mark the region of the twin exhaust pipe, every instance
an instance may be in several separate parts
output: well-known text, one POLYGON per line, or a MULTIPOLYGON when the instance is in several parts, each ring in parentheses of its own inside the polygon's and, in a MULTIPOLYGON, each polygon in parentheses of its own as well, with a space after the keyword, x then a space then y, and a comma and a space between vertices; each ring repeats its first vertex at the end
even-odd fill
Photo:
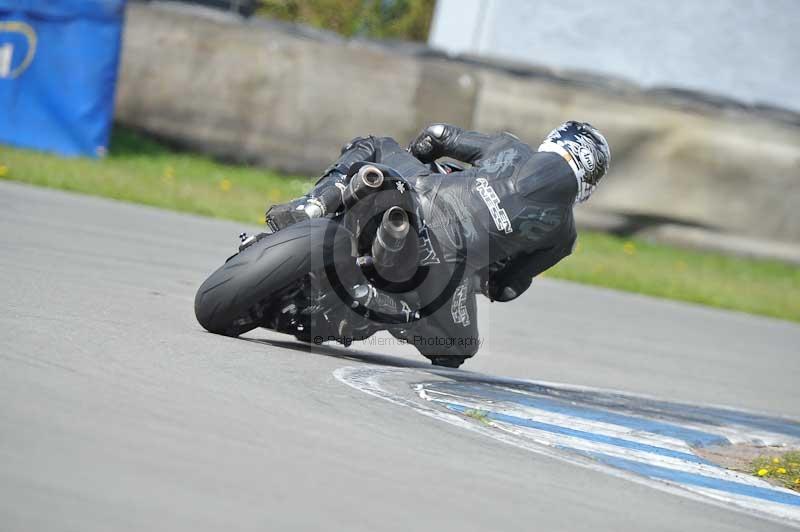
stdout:
MULTIPOLYGON (((384 275, 391 277, 405 277, 403 271, 416 266, 416 253, 408 253, 406 242, 411 226, 408 214, 402 207, 394 206, 385 211, 371 247, 371 256, 360 256, 357 263, 362 266, 374 266, 384 275)), ((352 207, 359 201, 378 191, 383 187, 385 180, 384 172, 376 166, 367 164, 361 167, 345 188, 332 187, 320 197, 310 199, 304 208, 310 219, 320 217, 330 212, 336 212, 340 207, 342 202, 346 208, 352 207)), ((416 245, 412 248, 416 252, 416 245)))

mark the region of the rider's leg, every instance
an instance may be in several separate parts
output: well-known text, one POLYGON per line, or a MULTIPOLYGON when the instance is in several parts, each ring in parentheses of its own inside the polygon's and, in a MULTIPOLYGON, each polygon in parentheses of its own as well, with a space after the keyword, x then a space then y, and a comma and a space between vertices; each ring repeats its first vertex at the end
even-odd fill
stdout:
POLYGON ((429 262, 427 273, 420 286, 415 289, 420 297, 414 310, 419 309, 419 318, 404 329, 391 331, 396 337, 404 339, 436 365, 457 367, 466 359, 471 357, 478 351, 481 342, 478 336, 476 296, 473 287, 472 276, 465 270, 466 264, 457 262, 445 262, 442 258, 442 250, 435 235, 427 241, 430 245, 430 253, 426 254, 425 244, 420 249, 422 262, 429 262))
POLYGON ((351 166, 358 162, 369 162, 380 163, 392 168, 401 175, 410 178, 430 173, 427 167, 390 137, 357 137, 343 146, 340 157, 328 167, 312 189, 302 197, 284 204, 271 206, 266 213, 266 221, 275 231, 309 217, 318 217, 337 210, 341 205, 341 189, 346 185, 346 176, 351 166))
POLYGON ((376 156, 374 162, 380 163, 392 168, 404 177, 414 177, 422 175, 426 175, 430 173, 430 168, 423 163, 398 144, 396 140, 390 137, 376 137, 374 142, 376 156))
POLYGON ((276 231, 300 221, 326 214, 330 207, 336 210, 336 205, 340 200, 340 194, 339 189, 344 187, 346 174, 353 163, 364 161, 375 162, 376 152, 374 137, 356 137, 342 147, 340 157, 325 170, 313 188, 303 196, 283 204, 273 205, 268 208, 266 214, 266 221, 271 228, 276 231))
POLYGON ((431 360, 434 365, 450 367, 458 367, 468 358, 474 356, 480 347, 481 341, 478 334, 476 298, 469 279, 465 279, 456 289, 452 296, 437 310, 414 325, 413 329, 405 337, 420 353, 431 360))
POLYGON ((401 175, 407 177, 421 175, 428 172, 428 168, 390 137, 371 137, 357 137, 343 146, 340 157, 326 169, 322 176, 313 189, 309 192, 309 196, 313 197, 322 193, 324 189, 342 182, 349 169, 354 163, 366 161, 383 164, 392 168, 401 175))
POLYGON ((357 162, 367 161, 370 162, 376 162, 376 137, 368 136, 370 137, 356 137, 344 145, 341 150, 339 158, 330 165, 323 173, 312 192, 321 186, 333 184, 337 180, 346 175, 351 165, 357 162))

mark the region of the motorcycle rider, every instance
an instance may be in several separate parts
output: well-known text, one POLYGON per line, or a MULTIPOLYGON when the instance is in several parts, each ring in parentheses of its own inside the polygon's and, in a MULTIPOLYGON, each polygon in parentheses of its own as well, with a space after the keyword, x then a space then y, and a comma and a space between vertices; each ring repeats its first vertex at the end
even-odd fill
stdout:
POLYGON ((456 367, 476 352, 480 343, 477 332, 475 292, 479 290, 492 301, 508 302, 518 297, 532 285, 532 279, 570 254, 577 238, 572 209, 574 205, 587 201, 610 166, 610 148, 604 136, 588 123, 568 121, 552 131, 535 150, 510 133, 489 135, 446 124, 434 124, 427 127, 404 149, 393 139, 386 137, 358 137, 345 145, 338 160, 328 168, 312 190, 304 197, 284 205, 272 207, 267 214, 268 224, 276 229, 303 219, 327 214, 333 193, 344 187, 348 171, 354 163, 367 161, 392 167, 408 179, 418 194, 427 235, 420 235, 421 259, 451 277, 456 265, 461 264, 465 272, 448 294, 450 300, 407 330, 391 331, 397 336, 406 339, 435 364, 456 367), (434 170, 433 161, 446 156, 470 166, 462 170, 446 174, 434 170))

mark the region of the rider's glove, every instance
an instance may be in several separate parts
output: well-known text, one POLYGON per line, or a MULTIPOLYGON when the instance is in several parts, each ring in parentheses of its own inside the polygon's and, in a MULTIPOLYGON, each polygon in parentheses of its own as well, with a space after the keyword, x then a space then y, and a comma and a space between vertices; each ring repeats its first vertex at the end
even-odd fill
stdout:
POLYGON ((446 124, 434 124, 424 129, 409 145, 409 150, 416 158, 425 163, 429 163, 445 155, 445 146, 449 142, 461 131, 458 127, 446 124))

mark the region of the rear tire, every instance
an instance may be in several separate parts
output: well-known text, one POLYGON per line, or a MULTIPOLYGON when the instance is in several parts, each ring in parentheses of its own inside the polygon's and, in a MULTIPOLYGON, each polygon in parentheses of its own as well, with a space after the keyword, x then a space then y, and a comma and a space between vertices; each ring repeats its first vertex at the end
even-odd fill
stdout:
MULTIPOLYGON (((195 314, 198 321, 209 332, 230 336, 237 336, 261 326, 265 319, 264 312, 270 307, 271 298, 312 271, 318 271, 323 263, 321 251, 326 229, 332 221, 328 219, 318 219, 297 224, 262 238, 232 257, 209 277, 198 289, 195 299, 195 314)), ((342 231, 337 231, 336 243, 340 241, 342 231)))

